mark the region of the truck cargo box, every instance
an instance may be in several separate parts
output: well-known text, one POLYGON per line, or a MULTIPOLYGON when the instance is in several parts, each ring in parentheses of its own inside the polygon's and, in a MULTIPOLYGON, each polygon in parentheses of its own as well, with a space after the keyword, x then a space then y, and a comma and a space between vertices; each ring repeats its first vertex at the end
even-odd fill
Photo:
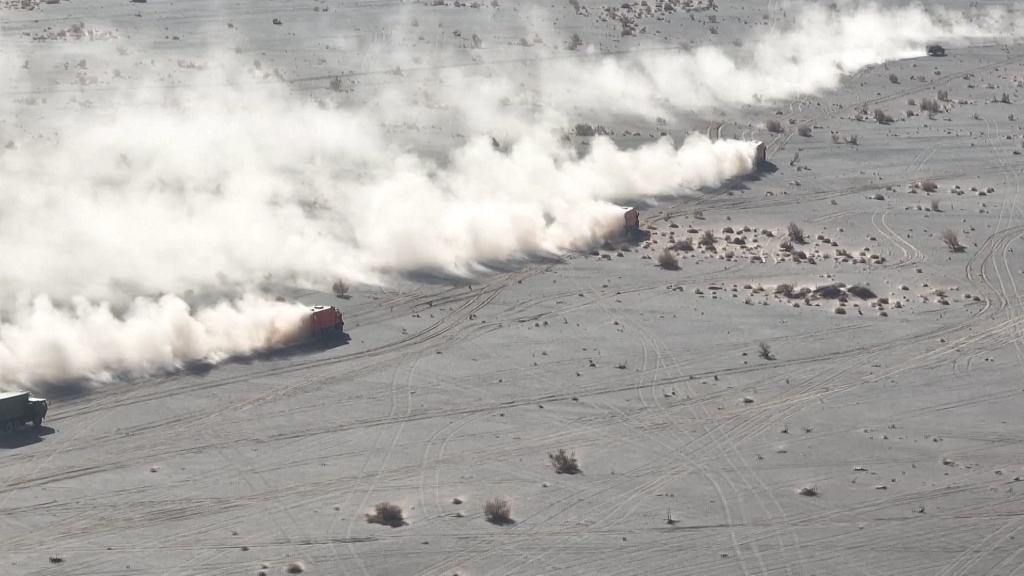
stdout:
POLYGON ((310 328, 313 335, 324 335, 328 332, 342 332, 344 325, 341 313, 336 308, 329 306, 318 306, 311 309, 309 320, 310 328))
POLYGON ((17 419, 22 417, 30 412, 29 399, 30 395, 29 392, 9 392, 5 393, 0 393, 0 422, 5 422, 17 419))

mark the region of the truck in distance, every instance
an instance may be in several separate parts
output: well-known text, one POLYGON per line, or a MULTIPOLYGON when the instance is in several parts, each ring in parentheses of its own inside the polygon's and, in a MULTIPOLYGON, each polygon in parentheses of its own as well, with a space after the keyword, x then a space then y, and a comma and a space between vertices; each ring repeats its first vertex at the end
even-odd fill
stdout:
POLYGON ((339 310, 332 306, 316 306, 311 309, 309 321, 311 336, 319 338, 323 338, 333 334, 341 334, 344 328, 344 324, 342 315, 339 310))

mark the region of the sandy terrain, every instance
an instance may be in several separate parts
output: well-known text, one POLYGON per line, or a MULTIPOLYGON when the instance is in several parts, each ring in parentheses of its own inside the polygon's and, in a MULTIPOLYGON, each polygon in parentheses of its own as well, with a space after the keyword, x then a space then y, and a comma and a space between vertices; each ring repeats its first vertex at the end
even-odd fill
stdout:
MULTIPOLYGON (((521 265, 468 281, 408 277, 381 287, 358 283, 345 300, 320 290, 275 286, 269 294, 342 308, 350 340, 326 346, 306 346, 170 375, 106 384, 85 395, 54 399, 44 429, 0 438, 0 574, 282 574, 295 562, 309 574, 576 575, 1021 575, 1024 529, 1022 428, 1021 262, 1020 126, 1024 48, 991 43, 865 68, 833 91, 762 107, 697 111, 664 127, 631 119, 607 125, 624 146, 699 131, 721 138, 764 139, 771 169, 695 195, 660 201, 641 212, 651 242, 621 251, 618 243, 521 265), (402 505, 406 526, 368 524, 365 516, 382 500, 402 505), (497 496, 511 501, 513 524, 486 522, 482 503, 497 496), (561 448, 575 452, 583 474, 556 474, 547 455, 561 448), (685 237, 693 241, 674 271, 657 265, 662 249, 685 237), (862 299, 841 289, 830 298, 798 292, 834 284, 867 287, 878 297, 862 299), (804 229, 806 242, 784 250, 790 221, 804 229), (966 250, 953 252, 940 240, 943 230, 955 230, 966 250), (949 91, 932 118, 918 104, 949 91), (716 237, 711 250, 698 242, 707 229, 716 237), (784 283, 794 286, 795 298, 775 292, 784 283), (875 108, 892 117, 892 123, 875 122, 875 108), (784 132, 765 129, 774 118, 784 132)), ((143 68, 157 69, 165 85, 202 84, 206 49, 226 43, 273 78, 277 69, 297 93, 372 101, 388 84, 427 82, 435 65, 409 63, 396 75, 389 54, 398 47, 452 67, 492 66, 510 77, 528 76, 537 40, 562 45, 574 32, 604 53, 643 46, 650 38, 726 45, 786 21, 781 4, 723 3, 715 10, 645 18, 628 37, 599 3, 582 2, 588 16, 558 4, 524 33, 531 6, 507 0, 477 8, 386 2, 115 3, 81 0, 54 4, 25 1, 0 6, 1 47, 29 55, 26 77, 0 88, 3 101, 39 99, 0 123, 0 138, 17 146, 69 121, 84 101, 101 110, 116 76, 141 77, 143 68), (97 37, 90 42, 45 38, 80 21, 97 37)), ((437 154, 463 140, 454 128, 393 129, 437 154)))

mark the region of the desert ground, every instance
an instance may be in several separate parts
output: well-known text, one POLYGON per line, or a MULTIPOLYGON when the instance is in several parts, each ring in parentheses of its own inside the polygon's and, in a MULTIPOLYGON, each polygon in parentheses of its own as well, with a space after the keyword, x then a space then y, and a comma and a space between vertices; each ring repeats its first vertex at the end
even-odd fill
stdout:
MULTIPOLYGON (((144 378, 116 379, 83 394, 53 395, 45 426, 0 439, 0 573, 13 575, 410 574, 449 576, 580 574, 1007 576, 1024 573, 1024 352, 1022 341, 1021 177, 1024 47, 1006 42, 982 43, 863 68, 838 88, 781 102, 697 111, 658 125, 631 120, 605 124, 618 144, 634 147, 666 134, 764 140, 769 164, 760 172, 694 193, 639 202, 646 243, 609 242, 551 257, 515 260, 469 279, 410 273, 380 285, 356 282, 343 298, 329 289, 274 285, 267 295, 341 309, 348 339, 300 346, 144 378), (367 520, 381 501, 400 505, 403 518, 395 527, 367 520), (549 456, 562 448, 578 458, 579 474, 557 473, 549 456), (498 497, 509 501, 511 521, 489 522, 483 504, 498 497), (942 238, 953 230, 963 248, 953 251, 942 238), (658 264, 667 247, 679 265, 658 264)), ((157 70, 164 87, 203 84, 203 57, 211 44, 230 44, 241 57, 300 95, 369 101, 387 85, 427 83, 441 65, 527 77, 539 44, 564 45, 575 32, 599 54, 635 49, 651 39, 728 45, 787 22, 786 5, 725 0, 716 7, 642 16, 630 36, 600 1, 540 6, 552 20, 521 30, 534 5, 506 0, 498 6, 400 2, 129 2, 8 0, 0 8, 0 48, 25 54, 27 77, 0 87, 5 106, 21 103, 0 125, 0 137, 13 148, 72 120, 81 107, 103 108, 110 85, 147 67, 157 70), (397 71, 386 55, 397 47, 432 58, 397 71)), ((442 126, 409 129, 404 136, 440 155, 463 136, 442 126)), ((594 56, 562 48, 564 59, 594 56)), ((574 146, 586 148, 589 137, 572 135, 574 146)))

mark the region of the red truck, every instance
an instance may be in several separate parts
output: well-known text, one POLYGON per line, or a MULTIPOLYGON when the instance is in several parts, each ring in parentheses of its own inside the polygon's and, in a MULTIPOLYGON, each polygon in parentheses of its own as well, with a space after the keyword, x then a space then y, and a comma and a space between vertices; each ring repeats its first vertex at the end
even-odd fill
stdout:
POLYGON ((343 332, 344 326, 343 317, 339 310, 332 306, 316 306, 311 309, 309 320, 311 334, 315 337, 325 337, 332 334, 339 334, 343 332))

